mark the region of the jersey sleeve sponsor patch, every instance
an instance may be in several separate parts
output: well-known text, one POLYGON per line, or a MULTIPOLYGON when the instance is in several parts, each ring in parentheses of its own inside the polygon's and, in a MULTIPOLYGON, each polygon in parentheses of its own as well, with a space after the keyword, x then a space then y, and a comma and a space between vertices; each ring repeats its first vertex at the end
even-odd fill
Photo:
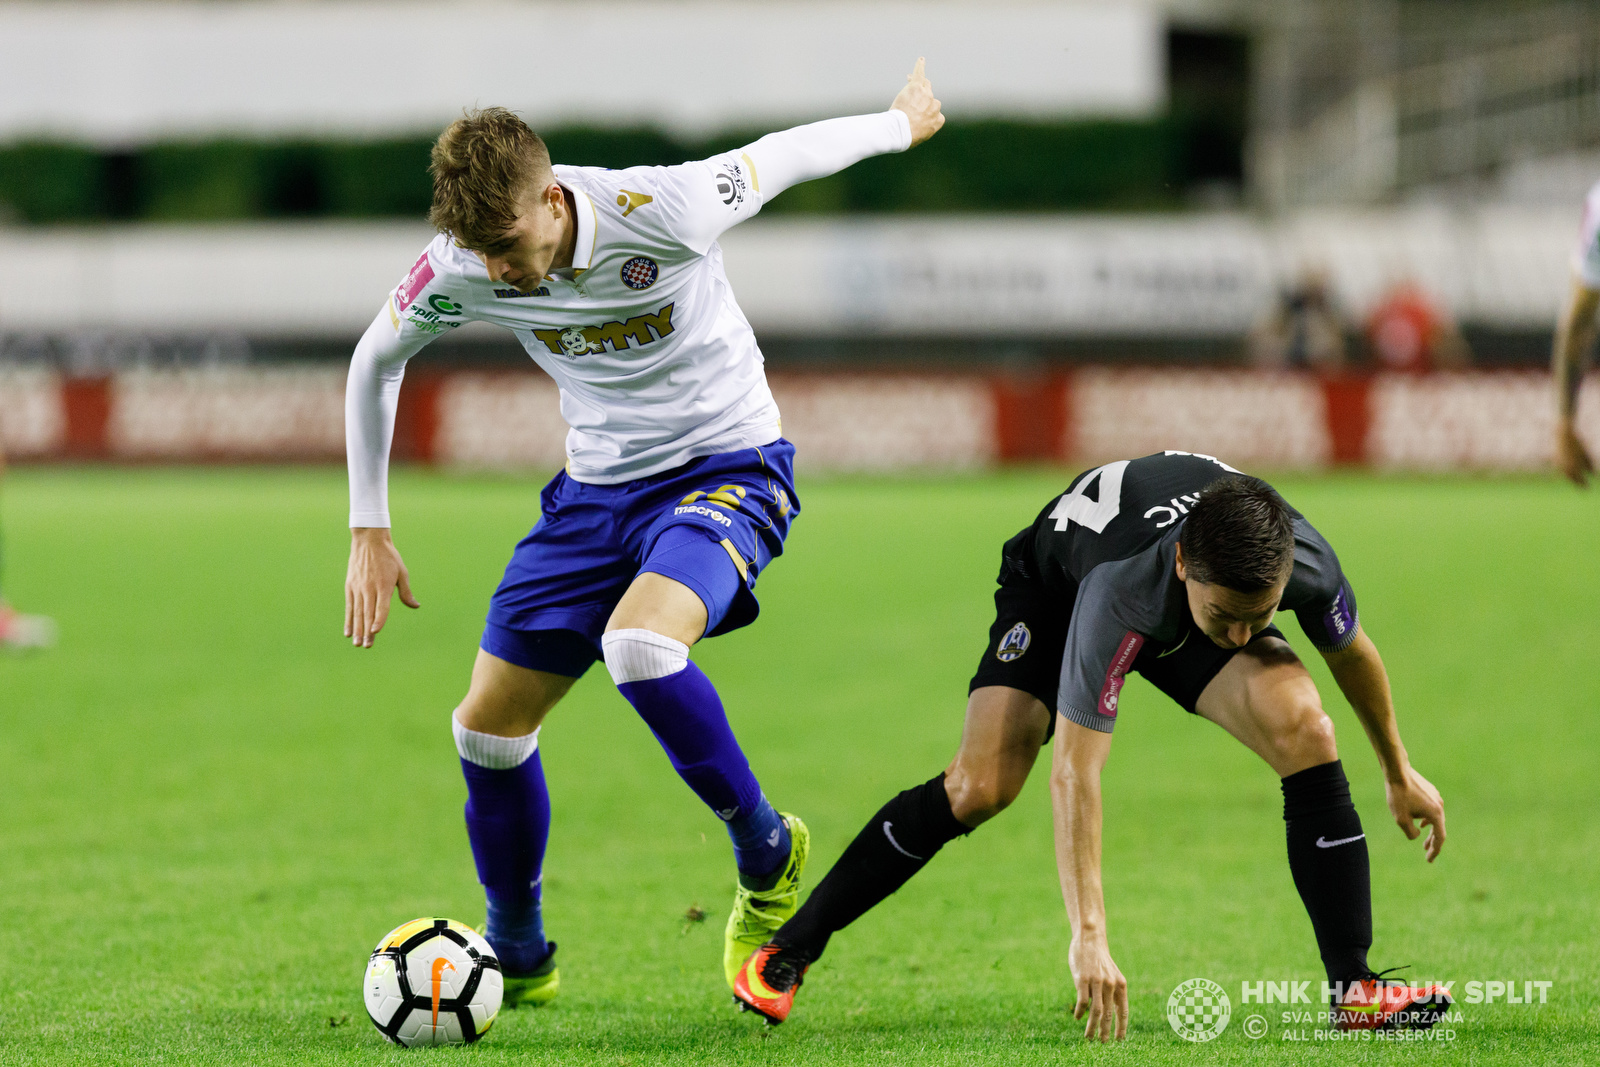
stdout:
POLYGON ((1079 587, 1073 609, 1061 666, 1061 679, 1056 711, 1076 724, 1101 732, 1111 732, 1116 722, 1123 686, 1147 641, 1148 628, 1128 612, 1138 607, 1128 598, 1137 594, 1138 575, 1129 575, 1126 568, 1108 564, 1096 568, 1079 587))
POLYGON ((405 312, 435 276, 427 253, 423 252, 398 287, 395 293, 396 310, 401 313, 405 312))
POLYGON ((1346 580, 1341 579, 1340 586, 1332 601, 1321 609, 1301 610, 1296 612, 1303 631, 1320 652, 1328 653, 1342 651, 1354 641, 1359 628, 1359 615, 1352 590, 1346 580))
POLYGON ((1095 708, 1098 714, 1114 719, 1117 713, 1120 696, 1127 674, 1145 641, 1144 636, 1129 630, 1124 635, 1107 669, 1095 708))

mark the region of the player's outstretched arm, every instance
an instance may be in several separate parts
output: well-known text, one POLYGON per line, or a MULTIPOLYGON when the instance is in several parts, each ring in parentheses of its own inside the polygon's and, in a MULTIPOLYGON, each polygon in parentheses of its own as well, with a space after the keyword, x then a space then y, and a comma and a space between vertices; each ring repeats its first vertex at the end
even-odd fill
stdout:
POLYGON ((1581 278, 1575 277, 1558 325, 1553 348, 1552 369, 1557 396, 1556 464, 1564 475, 1580 487, 1586 487, 1594 465, 1585 445, 1577 433, 1575 425, 1578 394, 1587 354, 1595 341, 1597 312, 1600 308, 1600 291, 1588 287, 1581 278))
POLYGON ((1407 837, 1414 840, 1422 834, 1418 824, 1430 830, 1423 849, 1428 863, 1435 861, 1446 839, 1445 818, 1440 792, 1412 767, 1398 730, 1387 673, 1377 649, 1364 630, 1358 630, 1355 638, 1342 652, 1322 653, 1338 685, 1351 705, 1371 742, 1384 774, 1386 798, 1391 814, 1407 837))
POLYGON ((874 114, 831 119, 766 135, 743 149, 754 165, 754 180, 764 203, 793 185, 836 173, 869 156, 903 151, 930 138, 944 123, 940 102, 933 97, 931 84, 923 73, 925 63, 921 59, 887 111, 874 114))
POLYGON ((404 333, 386 306, 363 335, 352 358, 346 393, 346 438, 351 502, 350 523, 352 542, 345 589, 344 634, 358 647, 369 647, 387 619, 392 595, 398 587, 402 602, 413 609, 420 606, 410 592, 408 572, 391 538, 387 496, 387 469, 399 392, 406 360, 427 343, 430 335, 410 336, 404 333))
POLYGON ((1111 956, 1108 943, 1101 871, 1101 836, 1102 826, 1101 773, 1109 751, 1112 734, 1089 729, 1058 715, 1051 779, 1051 789, 1058 872, 1072 933, 1069 960, 1076 990, 1075 1019, 1087 1018, 1084 1037, 1104 1041, 1125 1039, 1128 1022, 1127 982, 1111 956))
POLYGON ((762 205, 796 184, 837 173, 870 156, 901 152, 930 137, 945 122, 919 60, 906 85, 886 111, 821 121, 768 134, 736 151, 667 169, 653 194, 670 231, 683 246, 703 256, 724 231, 758 214, 762 205))

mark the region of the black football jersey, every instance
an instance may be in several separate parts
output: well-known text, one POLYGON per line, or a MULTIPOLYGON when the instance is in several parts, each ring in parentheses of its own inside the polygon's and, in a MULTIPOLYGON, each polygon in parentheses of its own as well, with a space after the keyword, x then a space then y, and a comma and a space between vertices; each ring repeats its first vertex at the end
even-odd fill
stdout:
MULTIPOLYGON (((1184 586, 1175 573, 1177 539, 1185 514, 1208 484, 1237 470, 1212 457, 1172 450, 1133 460, 1119 460, 1080 474, 1063 494, 1044 509, 1032 525, 1007 542, 1003 552, 1003 569, 1041 585, 1071 616, 1062 665, 1058 712, 1083 726, 1109 732, 1114 725, 1123 678, 1148 643, 1158 652, 1192 639, 1209 640, 1194 627, 1184 586)), ((1331 546, 1298 512, 1294 512, 1295 564, 1279 608, 1294 612, 1312 645, 1325 652, 1341 651, 1356 638, 1358 619, 1355 598, 1331 546)))

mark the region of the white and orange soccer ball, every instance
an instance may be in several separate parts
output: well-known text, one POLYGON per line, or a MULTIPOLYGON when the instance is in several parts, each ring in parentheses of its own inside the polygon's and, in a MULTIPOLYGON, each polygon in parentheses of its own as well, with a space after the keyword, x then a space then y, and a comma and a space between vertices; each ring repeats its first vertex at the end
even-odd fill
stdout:
POLYGON ((373 951, 366 970, 363 987, 365 1005, 372 1022, 387 1039, 404 1046, 465 1044, 478 1040, 491 1028, 502 1003, 503 981, 499 962, 488 943, 469 926, 443 918, 418 918, 386 934, 373 951))

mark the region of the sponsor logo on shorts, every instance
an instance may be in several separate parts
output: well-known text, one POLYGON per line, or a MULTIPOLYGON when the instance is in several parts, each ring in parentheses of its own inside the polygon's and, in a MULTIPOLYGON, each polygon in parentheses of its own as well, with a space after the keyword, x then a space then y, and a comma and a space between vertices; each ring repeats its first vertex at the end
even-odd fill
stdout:
POLYGON ((397 310, 403 313, 412 303, 435 275, 425 251, 415 263, 396 290, 395 299, 397 310))
POLYGON ((669 303, 656 311, 632 317, 624 322, 612 321, 596 326, 573 326, 562 329, 535 329, 531 331, 534 337, 545 344, 552 354, 576 357, 605 352, 608 344, 613 351, 621 351, 654 343, 672 334, 674 330, 672 319, 675 304, 669 303))
POLYGON ((1006 633, 996 652, 996 657, 1003 662, 1011 662, 1021 657, 1028 649, 1031 643, 1031 632, 1025 623, 1019 622, 1006 633))
POLYGON ((680 503, 687 505, 703 499, 709 502, 718 502, 726 504, 737 510, 747 495, 747 491, 745 487, 735 484, 725 484, 713 491, 696 491, 686 495, 680 503))
POLYGON ((620 275, 622 282, 629 288, 635 290, 646 290, 658 281, 659 273, 658 263, 646 256, 635 256, 626 261, 621 268, 620 275))
POLYGON ((1108 717, 1116 717, 1120 694, 1125 678, 1145 640, 1144 636, 1128 630, 1122 640, 1108 668, 1096 708, 1098 712, 1108 717))
POLYGON ((731 527, 732 523, 730 518, 717 509, 695 504, 677 506, 674 510, 674 515, 695 515, 707 517, 727 527, 731 527))

